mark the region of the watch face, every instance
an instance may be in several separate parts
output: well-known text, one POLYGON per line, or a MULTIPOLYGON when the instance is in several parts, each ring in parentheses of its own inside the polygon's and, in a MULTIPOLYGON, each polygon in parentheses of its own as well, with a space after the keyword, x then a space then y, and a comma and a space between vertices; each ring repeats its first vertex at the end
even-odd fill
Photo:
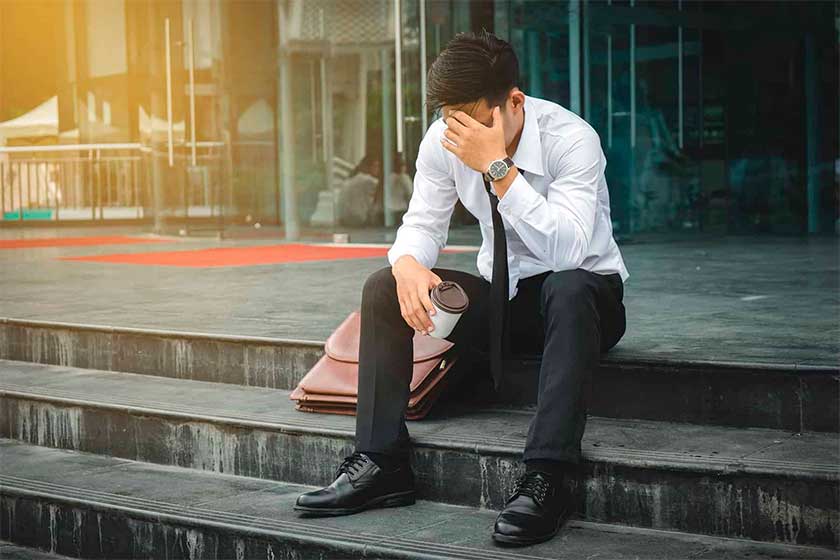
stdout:
POLYGON ((496 178, 500 178, 505 176, 508 170, 508 165, 502 160, 496 160, 490 165, 488 173, 491 177, 496 178))

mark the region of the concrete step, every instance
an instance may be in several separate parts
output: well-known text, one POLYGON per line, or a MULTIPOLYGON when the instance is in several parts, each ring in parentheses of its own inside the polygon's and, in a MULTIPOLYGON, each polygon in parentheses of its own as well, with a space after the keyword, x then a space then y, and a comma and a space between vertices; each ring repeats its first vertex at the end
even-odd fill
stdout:
POLYGON ((0 540, 0 557, 4 560, 66 560, 71 557, 51 553, 46 550, 41 550, 37 548, 24 547, 5 541, 0 540))
MULTIPOLYGON (((0 399, 2 410, 0 436, 44 446, 97 453, 122 458, 302 484, 327 485, 341 457, 352 452, 355 417, 295 411, 287 391, 0 360, 0 399)), ((583 443, 584 461, 574 485, 577 511, 588 520, 723 536, 834 547, 840 542, 838 512, 840 489, 840 455, 835 434, 616 419, 593 416, 589 420, 583 443)), ((470 407, 442 401, 425 420, 408 423, 414 443, 413 460, 422 497, 445 503, 499 509, 521 470, 520 460, 531 415, 530 411, 507 408, 470 407)))
MULTIPOLYGON (((840 367, 796 364, 761 364, 697 361, 680 362, 625 356, 613 350, 603 356, 601 365, 593 377, 591 413, 605 417, 646 419, 739 427, 757 427, 798 431, 840 432, 840 367)), ((251 386, 291 390, 323 354, 323 342, 286 339, 97 326, 0 318, 0 358, 5 359, 251 386)), ((483 390, 469 391, 472 401, 503 406, 536 403, 539 356, 529 356, 512 365, 509 378, 515 383, 501 400, 488 393, 490 377, 470 372, 487 382, 483 390)))
POLYGON ((291 509, 298 494, 313 487, 124 460, 85 453, 51 449, 0 439, 0 453, 4 467, 0 477, 0 538, 30 547, 46 549, 70 556, 88 558, 197 558, 218 559, 241 558, 388 558, 498 560, 553 559, 595 557, 615 559, 729 558, 734 559, 820 559, 837 557, 832 549, 704 536, 571 520, 554 539, 534 546, 515 549, 497 547, 490 538, 497 511, 455 506, 421 500, 403 508, 371 510, 355 515, 327 518, 303 518, 291 509))

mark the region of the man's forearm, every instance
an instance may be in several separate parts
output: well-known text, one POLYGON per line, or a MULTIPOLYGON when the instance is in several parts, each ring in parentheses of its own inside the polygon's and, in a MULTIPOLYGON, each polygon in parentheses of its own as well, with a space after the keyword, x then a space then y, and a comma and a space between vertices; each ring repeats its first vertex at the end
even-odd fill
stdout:
MULTIPOLYGON (((559 200, 553 204, 531 187, 524 176, 516 176, 510 183, 498 206, 500 214, 508 221, 526 246, 543 262, 554 270, 564 270, 568 268, 577 268, 586 256, 591 237, 595 214, 596 200, 595 188, 580 188, 575 201, 559 200), (570 208, 579 210, 574 212, 570 208)), ((548 189, 555 188, 552 183, 548 189)))

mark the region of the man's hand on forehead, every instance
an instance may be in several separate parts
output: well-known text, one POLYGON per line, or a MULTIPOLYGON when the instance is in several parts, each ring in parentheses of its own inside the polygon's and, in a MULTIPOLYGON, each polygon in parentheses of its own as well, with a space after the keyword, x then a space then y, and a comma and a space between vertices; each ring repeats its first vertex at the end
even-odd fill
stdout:
POLYGON ((491 126, 484 125, 462 110, 452 110, 445 119, 447 127, 443 132, 443 136, 440 140, 445 149, 453 153, 470 168, 480 172, 485 172, 492 161, 506 157, 504 133, 500 111, 500 107, 494 106, 490 116, 491 126))

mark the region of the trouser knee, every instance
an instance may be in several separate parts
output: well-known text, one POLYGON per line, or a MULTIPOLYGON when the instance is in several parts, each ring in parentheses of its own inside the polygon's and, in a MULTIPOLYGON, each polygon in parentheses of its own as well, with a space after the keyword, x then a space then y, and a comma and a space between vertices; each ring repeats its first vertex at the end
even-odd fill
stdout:
POLYGON ((391 271, 391 267, 383 267, 368 276, 363 286, 362 293, 362 304, 363 308, 371 305, 378 308, 384 305, 391 305, 398 301, 396 289, 396 281, 391 271))

